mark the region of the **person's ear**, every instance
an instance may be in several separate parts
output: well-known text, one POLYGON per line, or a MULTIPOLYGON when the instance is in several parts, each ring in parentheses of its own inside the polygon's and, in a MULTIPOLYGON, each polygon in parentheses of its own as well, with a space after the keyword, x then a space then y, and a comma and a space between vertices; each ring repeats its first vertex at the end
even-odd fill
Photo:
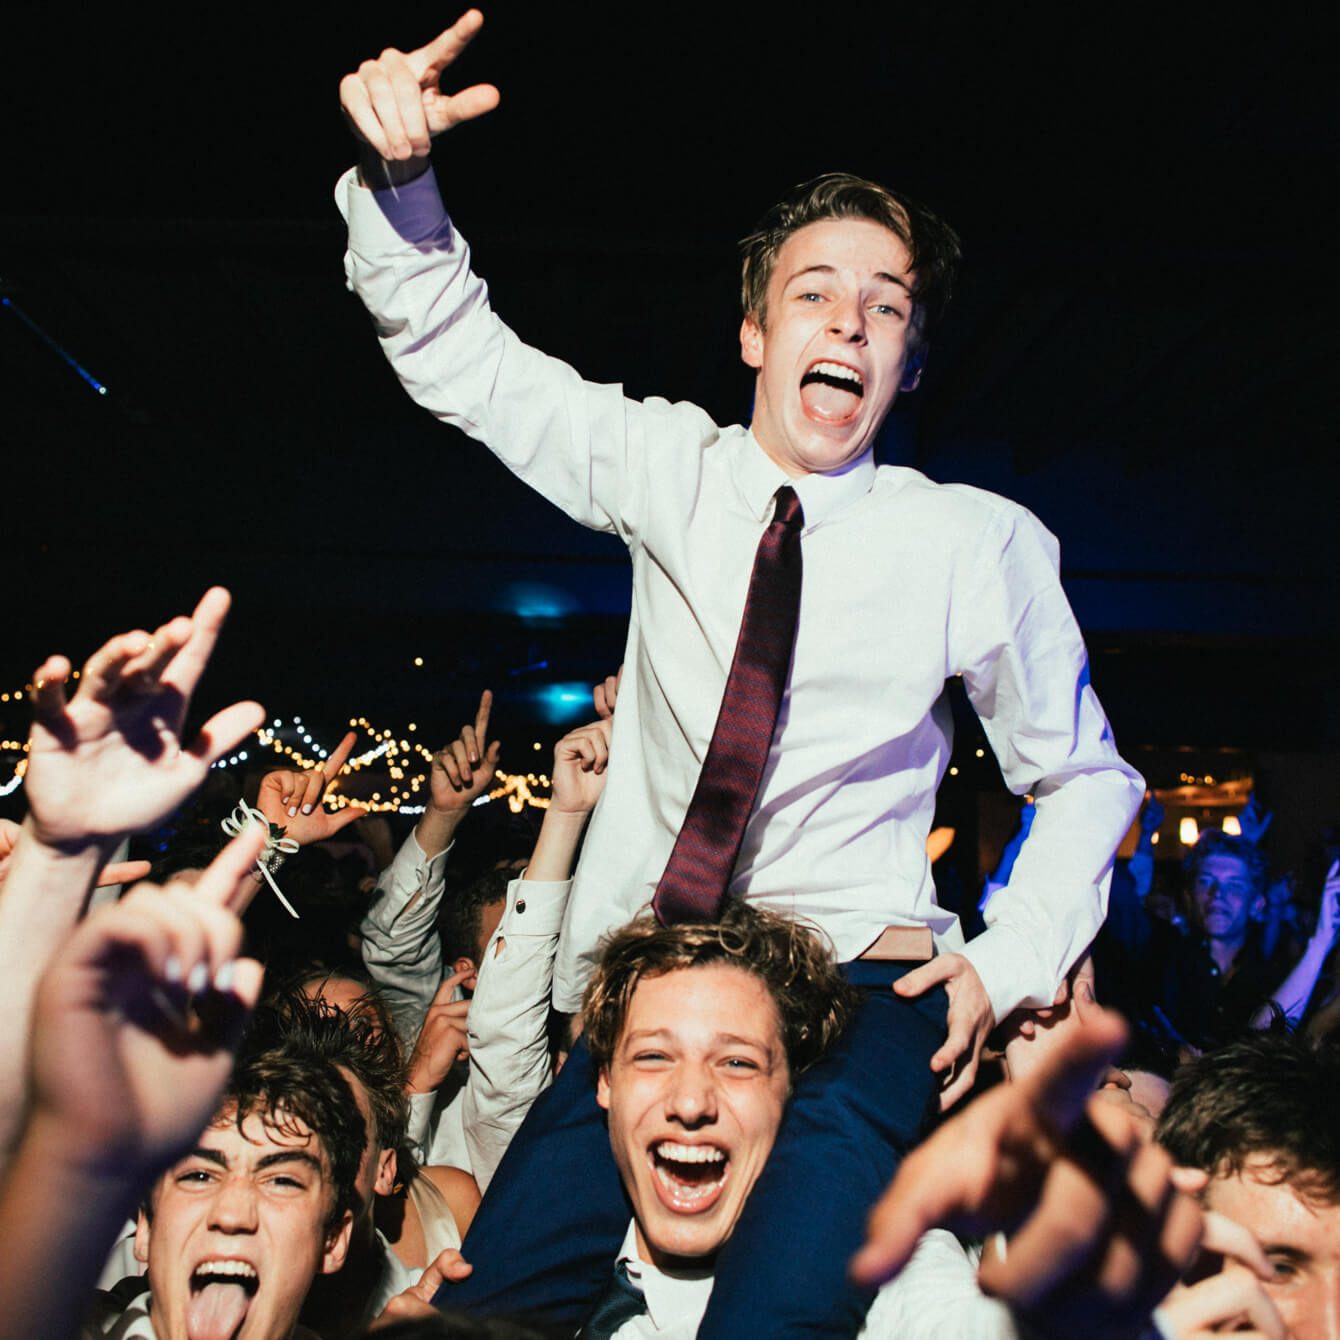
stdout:
POLYGON ((924 348, 918 347, 910 352, 906 361, 900 387, 901 392, 910 392, 916 390, 920 382, 925 365, 926 355, 924 348))
POLYGON ((760 369, 762 365, 764 346, 764 334, 762 328, 754 314, 749 314, 743 318, 740 330, 741 357, 744 363, 751 368, 760 369))
POLYGON ((398 1170, 397 1153, 395 1149, 382 1150, 379 1160, 376 1180, 374 1186, 374 1194, 380 1196, 388 1196, 392 1194, 395 1187, 396 1177, 398 1170))
POLYGON ((1264 895, 1257 895, 1254 899, 1250 909, 1249 916, 1252 921, 1259 923, 1264 922, 1267 904, 1264 895))
POLYGON ((133 1246, 133 1253, 136 1261, 147 1265, 149 1254, 149 1246, 151 1230, 150 1222, 142 1206, 138 1213, 133 1246))
POLYGON ((352 1211, 346 1210, 336 1225, 329 1230, 326 1236, 323 1256, 320 1268, 320 1274, 333 1274, 340 1270, 344 1263, 350 1242, 353 1220, 352 1211))
POLYGON ((610 1087, 608 1066, 602 1066, 598 1076, 596 1097, 599 1105, 602 1109, 608 1111, 610 1107, 610 1087))

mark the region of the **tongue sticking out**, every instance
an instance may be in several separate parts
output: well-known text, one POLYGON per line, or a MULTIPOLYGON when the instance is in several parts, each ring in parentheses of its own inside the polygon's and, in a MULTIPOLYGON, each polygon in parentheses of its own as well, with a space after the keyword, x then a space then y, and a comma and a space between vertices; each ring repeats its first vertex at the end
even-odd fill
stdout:
POLYGON ((191 1340, 232 1340, 245 1318, 251 1301, 251 1293, 242 1283, 222 1282, 211 1282, 192 1292, 188 1316, 188 1332, 191 1340))
POLYGON ((824 376, 811 374, 802 380, 800 395, 805 412, 814 418, 835 422, 846 420, 855 414, 862 397, 860 389, 853 383, 843 384, 824 376))

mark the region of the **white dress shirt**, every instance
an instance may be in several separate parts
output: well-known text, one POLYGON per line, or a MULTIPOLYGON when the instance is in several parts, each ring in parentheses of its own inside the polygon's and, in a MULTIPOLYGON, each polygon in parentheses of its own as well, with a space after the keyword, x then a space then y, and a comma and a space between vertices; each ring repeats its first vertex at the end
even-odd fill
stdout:
MULTIPOLYGON (((860 1340, 1019 1340, 1020 1333, 1007 1306, 980 1293, 974 1268, 955 1237, 945 1230, 933 1229, 923 1235, 906 1267, 877 1293, 860 1334, 860 1340)), ((630 1280, 643 1290, 647 1313, 629 1318, 614 1333, 613 1340, 694 1340, 708 1304, 713 1283, 712 1270, 666 1272, 638 1257, 635 1225, 631 1223, 616 1260, 625 1262, 630 1280)))
POLYGON ((966 486, 934 484, 915 470, 875 466, 869 454, 841 473, 788 480, 743 426, 720 427, 695 405, 626 399, 619 387, 585 383, 572 368, 525 345, 494 315, 430 173, 395 191, 369 192, 350 173, 336 193, 350 226, 346 269, 404 386, 419 404, 483 442, 516 474, 582 524, 618 534, 631 550, 634 596, 606 789, 595 812, 575 880, 556 970, 555 1006, 576 1010, 600 936, 646 908, 678 832, 709 744, 735 647, 754 554, 781 484, 794 483, 805 511, 801 608, 790 678, 756 804, 745 834, 731 891, 822 927, 842 960, 858 957, 889 924, 927 925, 944 951, 964 949, 958 920, 937 906, 924 844, 951 746, 945 679, 960 674, 1012 790, 1038 796, 1037 819, 1007 890, 991 901, 988 930, 964 950, 983 981, 998 1019, 1020 1004, 1050 1005, 1061 978, 1101 925, 1113 852, 1140 801, 1143 782, 1120 758, 1088 680, 1086 651, 1059 582, 1056 542, 1029 512, 1000 497, 966 486))

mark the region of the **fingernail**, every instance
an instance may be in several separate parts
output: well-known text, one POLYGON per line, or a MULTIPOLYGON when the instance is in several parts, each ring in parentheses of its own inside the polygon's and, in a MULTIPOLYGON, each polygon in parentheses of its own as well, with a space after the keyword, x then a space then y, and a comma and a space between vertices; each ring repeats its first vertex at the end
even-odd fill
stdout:
POLYGON ((229 992, 232 988, 235 976, 235 961, 230 960, 222 965, 215 976, 214 983, 215 989, 220 992, 229 992))
POLYGON ((186 983, 188 991, 192 994, 197 994, 202 991, 208 982, 209 976, 207 965, 203 961, 197 963, 191 970, 186 983))
POLYGON ((312 811, 313 808, 311 804, 306 804, 302 807, 302 811, 304 815, 309 815, 312 811))
POLYGON ((183 969, 180 959, 175 955, 170 955, 166 960, 164 966, 164 978, 170 983, 177 984, 182 980, 183 969))
POLYGON ((289 818, 296 817, 297 811, 296 807, 290 806, 287 812, 289 818))

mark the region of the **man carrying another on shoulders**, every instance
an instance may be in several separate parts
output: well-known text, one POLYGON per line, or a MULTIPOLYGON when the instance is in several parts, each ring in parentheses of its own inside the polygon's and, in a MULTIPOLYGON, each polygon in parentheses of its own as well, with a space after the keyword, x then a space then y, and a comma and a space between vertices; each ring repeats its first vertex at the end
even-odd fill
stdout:
MULTIPOLYGON (((955 234, 920 205, 873 183, 835 173, 795 190, 745 241, 741 356, 754 375, 753 424, 721 428, 694 405, 633 401, 524 345, 494 315, 427 169, 431 136, 497 105, 491 86, 443 95, 437 82, 483 21, 473 10, 427 47, 366 62, 340 86, 345 112, 365 146, 361 166, 339 188, 350 226, 348 270, 402 382, 423 406, 487 444, 514 472, 583 524, 620 534, 633 556, 633 609, 605 793, 595 813, 572 891, 556 971, 555 1006, 575 1011, 602 937, 652 903, 662 923, 715 919, 731 897, 818 924, 867 996, 831 1079, 801 1083, 768 1165, 720 1263, 702 1335, 856 1333, 867 1300, 846 1287, 845 1261, 860 1241, 872 1190, 889 1178, 937 1095, 946 1107, 968 1090, 990 1027, 1019 1005, 1047 1006, 1101 922, 1112 854, 1142 797, 1141 781, 1119 757, 1089 682, 1084 648, 1058 580, 1056 543, 1029 513, 1002 498, 873 463, 874 440, 898 393, 915 387, 959 257, 955 234), (982 936, 965 947, 956 919, 936 906, 924 845, 950 746, 944 682, 960 674, 1012 789, 1037 796, 1036 825, 982 936), (819 1184, 803 1243, 779 1229, 797 1198, 819 1184)), ((470 1234, 468 1306, 530 1308, 579 1319, 586 1297, 518 1293, 519 1222, 567 1244, 588 1283, 608 1260, 620 1206, 590 1213, 581 1231, 537 1222, 532 1187, 543 1176, 557 1217, 575 1205, 604 1139, 585 1066, 569 1065, 544 1110, 554 1127, 520 1131, 470 1234)))

